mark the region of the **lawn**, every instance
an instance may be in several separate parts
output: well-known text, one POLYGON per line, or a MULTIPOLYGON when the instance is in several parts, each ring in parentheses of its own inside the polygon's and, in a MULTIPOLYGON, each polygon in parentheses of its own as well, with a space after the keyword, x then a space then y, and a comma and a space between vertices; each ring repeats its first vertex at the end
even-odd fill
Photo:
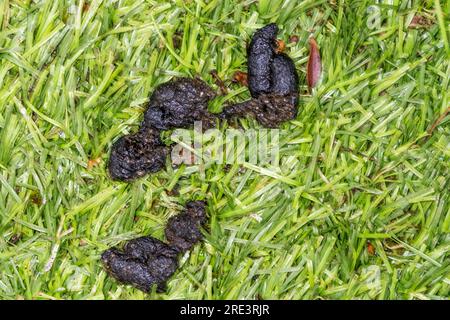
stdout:
MULTIPOLYGON (((374 6, 376 1, 218 0, 161 1, 103 0, 0 0, 0 299, 449 299, 450 291, 450 114, 450 1, 386 1, 374 6), (279 38, 286 42, 285 52, 294 60, 300 76, 301 92, 298 117, 282 125, 279 138, 280 166, 244 164, 183 165, 175 167, 168 161, 165 170, 130 183, 112 182, 106 167, 111 145, 119 136, 138 130, 149 96, 156 86, 178 76, 200 77, 220 92, 211 73, 214 69, 227 86, 229 93, 216 99, 209 109, 219 111, 228 103, 249 99, 247 87, 231 82, 235 71, 246 71, 246 44, 255 30, 270 22, 276 22, 280 28, 279 38), (168 281, 166 293, 144 293, 129 286, 120 285, 105 273, 99 259, 102 251, 136 237, 149 234, 164 240, 164 224, 190 200, 205 200, 210 218, 203 242, 181 258, 179 271, 168 281), (316 39, 322 56, 323 74, 318 86, 310 92, 305 84, 310 35, 316 39)), ((253 119, 241 119, 238 124, 245 129, 260 127, 253 119)), ((232 125, 222 121, 220 131, 232 125)), ((171 138, 167 133, 164 138, 168 144, 171 138)))

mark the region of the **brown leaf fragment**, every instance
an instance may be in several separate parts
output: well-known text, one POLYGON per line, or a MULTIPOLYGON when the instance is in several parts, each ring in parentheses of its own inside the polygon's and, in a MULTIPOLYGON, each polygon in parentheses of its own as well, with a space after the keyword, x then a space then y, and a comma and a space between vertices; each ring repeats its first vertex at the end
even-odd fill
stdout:
POLYGON ((99 164, 100 164, 101 160, 101 158, 99 157, 95 159, 89 159, 87 165, 87 169, 90 170, 99 164))
POLYGON ((310 48, 310 52, 307 67, 307 80, 308 86, 310 90, 315 87, 319 80, 321 75, 322 70, 322 66, 319 48, 315 39, 311 37, 309 40, 310 48))
POLYGON ((228 90, 225 84, 221 78, 218 74, 217 70, 211 70, 210 73, 214 80, 216 85, 219 87, 221 94, 222 95, 226 95, 228 94, 228 90))
POLYGON ((276 42, 277 46, 276 49, 276 53, 278 54, 284 52, 286 48, 286 45, 284 41, 280 39, 277 39, 276 42))
POLYGON ((248 86, 248 77, 247 73, 240 71, 236 71, 233 76, 233 82, 235 82, 240 84, 243 86, 249 87, 248 86))
POLYGON ((20 234, 13 234, 9 240, 9 244, 14 245, 18 243, 22 237, 22 235, 20 234))
POLYGON ((433 132, 441 123, 446 117, 450 112, 450 105, 444 112, 443 114, 442 114, 438 117, 427 131, 427 132, 430 137, 433 133, 433 132))
POLYGON ((369 242, 367 242, 367 250, 370 256, 371 254, 371 256, 375 255, 376 251, 375 247, 369 242))
POLYGON ((183 33, 181 32, 177 32, 172 36, 172 40, 173 46, 176 50, 177 49, 181 48, 183 37, 183 33))
POLYGON ((43 200, 39 193, 36 192, 31 195, 31 199, 30 199, 32 203, 37 205, 40 206, 43 204, 43 200))
POLYGON ((289 39, 289 43, 298 43, 299 41, 299 37, 296 35, 291 35, 289 39))
POLYGON ((411 21, 411 22, 408 27, 408 28, 412 29, 414 28, 416 29, 421 28, 425 28, 429 27, 433 25, 433 23, 430 19, 425 16, 417 14, 416 14, 411 21))

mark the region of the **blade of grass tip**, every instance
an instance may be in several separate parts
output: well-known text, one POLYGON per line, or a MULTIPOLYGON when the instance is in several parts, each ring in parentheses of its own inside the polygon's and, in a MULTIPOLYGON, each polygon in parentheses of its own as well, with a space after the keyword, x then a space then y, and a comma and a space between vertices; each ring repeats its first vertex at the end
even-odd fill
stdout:
POLYGON ((160 39, 163 43, 164 45, 169 51, 174 58, 184 66, 190 69, 192 68, 192 65, 189 64, 177 54, 167 41, 164 36, 161 32, 159 28, 154 19, 153 15, 151 13, 150 18, 152 23, 160 39))
POLYGON ((75 207, 67 213, 67 217, 70 218, 80 213, 82 213, 88 210, 101 205, 113 196, 124 189, 126 185, 123 184, 118 186, 111 186, 105 189, 94 195, 90 198, 79 205, 75 207))
POLYGON ((32 75, 36 77, 39 75, 38 71, 19 54, 11 50, 3 48, 0 48, 0 61, 2 57, 3 57, 17 67, 23 69, 27 71, 32 75))
POLYGON ((67 128, 61 123, 47 116, 36 108, 27 100, 25 100, 25 103, 28 108, 29 108, 36 114, 41 118, 53 125, 59 128, 65 132, 67 132, 67 128))
POLYGON ((273 178, 281 181, 287 184, 289 184, 295 186, 300 186, 299 182, 296 181, 292 179, 281 175, 277 173, 272 170, 260 167, 247 162, 246 162, 242 164, 244 165, 243 166, 249 169, 257 172, 261 174, 269 176, 273 178))
POLYGON ((335 237, 329 237, 323 247, 320 253, 321 253, 320 259, 317 264, 315 271, 315 275, 316 277, 323 271, 326 266, 327 263, 332 255, 335 244, 337 240, 335 237))
MULTIPOLYGON (((87 27, 91 22, 92 18, 97 14, 97 11, 102 4, 104 0, 92 0, 94 1, 89 1, 87 10, 82 10, 87 12, 83 15, 84 17, 81 27, 81 34, 84 33, 87 27)), ((83 6, 79 6, 84 9, 83 6)))
MULTIPOLYGON (((449 29, 448 28, 448 20, 447 23, 447 28, 446 26, 446 22, 444 18, 444 14, 441 7, 440 0, 434 0, 436 13, 438 19, 441 36, 444 43, 444 46, 446 50, 447 54, 447 55, 450 59, 450 47, 447 33, 449 29)), ((447 16, 449 15, 448 11, 447 13, 446 12, 447 16)))
POLYGON ((392 238, 392 235, 387 233, 362 233, 358 235, 359 238, 370 239, 383 239, 392 238))
POLYGON ((27 58, 33 53, 37 50, 41 48, 43 45, 49 41, 61 31, 65 26, 66 25, 62 22, 60 22, 53 30, 52 32, 47 35, 27 51, 23 54, 23 58, 27 58))
POLYGON ((428 135, 431 136, 434 131, 441 123, 446 117, 450 112, 450 105, 433 123, 431 126, 427 131, 428 135))
POLYGON ((17 203, 21 203, 21 199, 2 174, 0 174, 0 182, 1 184, 6 190, 14 199, 17 203))
POLYGON ((384 263, 386 268, 390 274, 391 273, 392 273, 394 269, 392 267, 387 256, 382 243, 379 239, 374 239, 376 240, 371 243, 374 245, 375 245, 376 251, 384 263))
POLYGON ((393 235, 392 239, 405 247, 409 250, 418 255, 427 261, 433 264, 438 267, 442 267, 442 264, 430 257, 421 251, 408 244, 405 242, 394 236, 393 235))
POLYGON ((320 150, 321 142, 321 137, 318 128, 315 135, 314 142, 312 148, 312 152, 311 159, 306 175, 306 177, 305 186, 307 190, 310 186, 315 172, 317 162, 317 158, 320 150))
POLYGON ((124 66, 125 65, 121 64, 115 68, 112 66, 108 68, 103 80, 102 81, 95 92, 89 98, 84 104, 82 107, 83 109, 87 109, 92 106, 107 87, 122 70, 123 70, 124 66))
POLYGON ((395 84, 409 72, 410 72, 418 66, 426 62, 428 57, 424 57, 414 62, 409 62, 404 65, 396 70, 392 72, 390 72, 387 76, 380 79, 375 80, 374 83, 378 85, 373 89, 373 96, 375 97, 380 95, 380 93, 389 88, 395 84))

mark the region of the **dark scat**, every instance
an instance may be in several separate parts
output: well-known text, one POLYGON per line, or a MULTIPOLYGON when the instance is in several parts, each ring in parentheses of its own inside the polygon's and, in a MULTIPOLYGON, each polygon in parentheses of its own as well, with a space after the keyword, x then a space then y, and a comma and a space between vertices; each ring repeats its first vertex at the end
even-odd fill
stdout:
POLYGON ((181 252, 187 251, 189 249, 203 238, 200 228, 206 223, 205 203, 200 201, 197 201, 188 203, 185 211, 180 214, 169 219, 165 230, 165 234, 169 244, 176 248, 181 252))
POLYGON ((297 113, 297 108, 293 101, 297 100, 296 95, 283 95, 265 94, 256 99, 252 99, 243 103, 235 104, 225 108, 221 116, 221 117, 230 119, 231 118, 250 116, 254 118, 263 126, 269 128, 275 128, 280 126, 283 122, 294 119, 297 113))
POLYGON ((123 250, 112 248, 105 251, 101 257, 102 262, 107 273, 118 281, 125 284, 129 284, 145 292, 149 292, 154 284, 160 292, 165 290, 165 283, 175 272, 178 266, 178 255, 188 250, 202 239, 202 235, 200 229, 207 219, 205 208, 205 203, 201 201, 187 202, 185 210, 179 214, 169 219, 166 229, 168 244, 154 238, 150 236, 142 237, 128 241, 124 246, 123 250))
POLYGON ((120 138, 112 145, 108 166, 109 174, 113 180, 128 181, 141 177, 150 172, 156 172, 162 169, 165 165, 165 160, 168 153, 168 148, 160 141, 160 131, 155 129, 143 127, 136 133, 124 136, 120 138))
POLYGON ((256 98, 261 94, 270 93, 272 84, 271 77, 271 65, 275 54, 276 46, 276 36, 278 32, 278 27, 274 24, 270 24, 255 32, 247 49, 248 63, 248 77, 249 89, 252 97, 256 98))
POLYGON ((298 101, 298 77, 294 63, 286 54, 276 52, 276 35, 279 28, 274 24, 270 24, 257 31, 251 40, 248 50, 248 74, 249 90, 254 98, 249 101, 227 107, 222 114, 214 115, 208 111, 208 102, 216 95, 206 83, 199 79, 181 78, 170 81, 157 87, 151 97, 148 108, 145 113, 141 129, 138 133, 122 137, 113 145, 109 162, 109 169, 112 180, 131 181, 148 173, 158 171, 163 168, 169 149, 162 144, 159 138, 159 130, 188 127, 193 125, 195 121, 202 121, 203 128, 208 128, 214 125, 216 117, 223 118, 230 118, 252 116, 263 126, 273 128, 288 120, 295 119, 298 101))
POLYGON ((176 270, 178 265, 177 256, 178 252, 174 250, 166 244, 152 237, 141 237, 130 241, 126 244, 122 252, 116 248, 109 249, 102 254, 101 258, 104 266, 109 275, 113 277, 120 282, 126 284, 130 284, 143 291, 148 292, 155 283, 160 291, 164 288, 165 282, 176 270))
POLYGON ((284 122, 295 118, 297 111, 297 107, 299 95, 298 82, 298 75, 293 61, 288 55, 276 52, 276 36, 278 29, 273 23, 258 30, 253 37, 248 50, 248 77, 249 89, 253 98, 251 100, 226 107, 220 117, 225 118, 230 118, 250 116, 254 117, 263 127, 276 128, 284 122))
MULTIPOLYGON (((212 114, 208 112, 208 103, 215 95, 212 89, 204 82, 198 79, 183 78, 170 81, 157 87, 152 95, 140 129, 137 133, 120 138, 112 147, 108 168, 113 180, 131 181, 148 173, 162 170, 169 150, 160 140, 160 130, 191 127, 195 121, 202 121, 204 129, 213 126, 216 118, 228 118, 252 116, 263 126, 273 128, 288 120, 295 118, 297 111, 298 95, 298 76, 293 61, 286 54, 276 52, 276 36, 279 28, 273 23, 255 32, 248 49, 248 86, 253 99, 227 107, 221 114, 212 114)), ((113 247, 102 254, 102 261, 107 272, 120 282, 130 284, 139 289, 148 292, 154 284, 160 290, 164 290, 167 279, 176 271, 178 264, 178 255, 190 249, 203 238, 201 229, 207 220, 204 202, 196 201, 187 204, 184 211, 168 220, 165 232, 168 244, 149 236, 132 240, 125 244, 123 251, 113 247)))
POLYGON ((263 94, 280 94, 282 95, 298 93, 298 76, 295 68, 295 64, 289 56, 283 53, 277 53, 277 41, 276 39, 278 28, 275 24, 270 24, 255 32, 247 51, 248 59, 248 73, 249 89, 253 98, 257 98, 263 94))
POLYGON ((157 87, 150 99, 149 104, 144 116, 143 126, 156 128, 162 130, 166 130, 176 128, 185 128, 193 125, 195 121, 202 121, 204 127, 211 127, 214 123, 214 115, 208 112, 208 103, 215 95, 214 91, 204 82, 198 79, 180 78, 168 82, 157 87))
POLYGON ((299 87, 298 79, 298 75, 294 63, 290 57, 283 53, 281 54, 277 54, 274 58, 271 67, 272 84, 271 91, 272 94, 281 95, 290 95, 293 99, 292 104, 296 106, 298 102, 298 85, 299 87))

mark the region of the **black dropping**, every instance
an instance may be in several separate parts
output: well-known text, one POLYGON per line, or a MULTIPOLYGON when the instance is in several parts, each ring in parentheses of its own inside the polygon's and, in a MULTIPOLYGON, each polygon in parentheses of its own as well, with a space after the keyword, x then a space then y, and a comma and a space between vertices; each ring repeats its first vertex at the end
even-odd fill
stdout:
POLYGON ((206 83, 199 79, 181 78, 175 79, 157 87, 151 97, 141 128, 138 133, 122 137, 113 145, 109 162, 109 171, 113 180, 131 181, 148 173, 160 171, 164 166, 165 159, 170 149, 163 145, 159 138, 160 130, 166 130, 176 128, 185 128, 193 125, 195 121, 201 121, 204 128, 213 127, 216 117, 223 118, 230 118, 252 116, 263 126, 273 128, 288 120, 295 118, 297 112, 298 94, 298 76, 292 59, 285 54, 276 52, 276 36, 279 28, 274 24, 270 24, 256 31, 248 48, 248 75, 249 89, 253 98, 252 100, 226 107, 220 115, 214 115, 208 111, 208 102, 215 97, 215 93, 206 83))
POLYGON ((276 36, 278 32, 278 28, 277 25, 272 23, 256 31, 252 38, 247 50, 248 62, 248 79, 250 94, 255 98, 262 94, 271 92, 272 83, 271 72, 272 74, 271 65, 275 56, 276 44, 276 36))
POLYGON ((211 127, 214 123, 214 115, 208 112, 208 103, 215 95, 214 91, 204 82, 198 79, 180 78, 158 86, 152 95, 146 112, 145 112, 143 125, 163 130, 175 128, 184 128, 193 125, 195 121, 202 121, 204 127, 211 127))
POLYGON ((150 236, 142 237, 128 241, 124 246, 123 250, 112 248, 105 251, 101 257, 104 266, 109 275, 113 277, 118 281, 125 284, 129 284, 145 292, 149 292, 154 284, 160 292, 164 290, 166 281, 171 277, 178 267, 178 254, 188 250, 202 239, 201 227, 206 223, 207 217, 205 209, 205 203, 201 201, 188 202, 185 210, 179 214, 169 219, 166 229, 167 244, 150 236))
POLYGON ((290 57, 283 53, 276 55, 273 60, 271 67, 272 82, 271 93, 274 94, 284 96, 290 96, 292 100, 291 99, 291 103, 296 107, 298 102, 298 75, 293 61, 290 57))
POLYGON ((201 201, 195 201, 187 204, 185 211, 180 214, 170 218, 168 221, 165 231, 166 238, 170 245, 177 248, 178 250, 183 252, 188 250, 203 238, 200 228, 206 223, 207 218, 205 210, 205 203, 201 201))
POLYGON ((248 77, 249 89, 253 99, 245 102, 230 106, 225 108, 221 116, 226 118, 243 117, 249 115, 255 118, 263 126, 272 128, 277 127, 286 121, 295 118, 297 111, 297 107, 299 94, 298 83, 298 75, 293 61, 288 55, 276 52, 276 36, 279 28, 274 24, 270 24, 256 31, 247 50, 248 58, 248 77))
POLYGON ((293 101, 295 101, 295 96, 287 95, 264 94, 259 96, 257 99, 252 99, 248 101, 230 106, 224 109, 222 116, 226 118, 230 118, 250 116, 256 119, 262 126, 269 128, 275 128, 280 126, 284 122, 295 118, 297 112, 297 108, 293 101))
POLYGON ((109 249, 102 254, 101 258, 104 266, 107 272, 118 281, 125 284, 129 284, 141 290, 146 292, 150 291, 153 285, 157 285, 158 290, 164 290, 165 282, 176 270, 178 266, 178 260, 177 258, 178 252, 166 244, 152 237, 148 236, 130 240, 124 247, 123 251, 116 248, 109 249))
POLYGON ((162 169, 165 165, 165 160, 168 153, 168 148, 161 142, 159 130, 143 127, 136 133, 124 136, 120 138, 113 144, 109 160, 108 167, 110 175, 113 180, 129 181, 141 177, 150 172, 156 172, 162 169))

